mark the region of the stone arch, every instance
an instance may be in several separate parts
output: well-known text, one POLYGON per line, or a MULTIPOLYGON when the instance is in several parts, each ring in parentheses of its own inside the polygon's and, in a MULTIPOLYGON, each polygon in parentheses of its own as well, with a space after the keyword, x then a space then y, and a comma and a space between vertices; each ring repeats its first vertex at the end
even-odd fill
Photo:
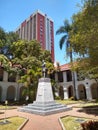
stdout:
POLYGON ((0 85, 0 100, 1 102, 2 94, 2 87, 0 85))
POLYGON ((7 100, 14 100, 15 98, 15 87, 13 86, 9 86, 7 90, 7 100))
POLYGON ((64 99, 64 91, 63 86, 60 86, 59 89, 59 95, 62 100, 64 99))
POLYGON ((86 90, 84 85, 82 84, 81 83, 78 87, 78 89, 79 99, 86 99, 86 90))
POLYGON ((96 83, 93 83, 90 88, 91 88, 91 91, 92 99, 97 99, 98 97, 98 87, 96 83))
POLYGON ((72 85, 68 87, 68 98, 73 97, 73 86, 72 85))
POLYGON ((26 99, 25 98, 24 94, 23 96, 23 90, 26 88, 23 86, 21 87, 20 88, 19 99, 22 100, 26 99))

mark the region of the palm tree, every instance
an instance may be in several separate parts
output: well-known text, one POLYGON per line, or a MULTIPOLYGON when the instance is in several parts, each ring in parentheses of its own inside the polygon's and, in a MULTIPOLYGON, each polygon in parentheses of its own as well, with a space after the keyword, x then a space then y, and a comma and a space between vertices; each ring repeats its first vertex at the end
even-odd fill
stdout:
POLYGON ((68 20, 65 20, 64 23, 64 25, 59 28, 56 32, 57 35, 62 34, 64 34, 61 38, 59 42, 60 49, 62 49, 62 48, 65 43, 66 48, 66 52, 67 56, 71 57, 70 58, 71 63, 73 60, 72 55, 72 51, 69 40, 69 33, 71 30, 72 29, 70 24, 69 24, 68 20))
MULTIPOLYGON (((70 57, 70 61, 72 64, 73 60, 72 53, 72 49, 69 38, 70 34, 69 34, 72 29, 72 27, 70 23, 69 24, 68 20, 65 20, 64 23, 64 25, 59 28, 56 32, 57 36, 59 34, 64 34, 61 38, 59 42, 60 49, 62 49, 62 48, 65 43, 66 49, 65 47, 66 51, 66 55, 70 57)), ((75 77, 74 72, 72 72, 73 80, 74 94, 74 98, 76 101, 76 95, 75 82, 75 77)))

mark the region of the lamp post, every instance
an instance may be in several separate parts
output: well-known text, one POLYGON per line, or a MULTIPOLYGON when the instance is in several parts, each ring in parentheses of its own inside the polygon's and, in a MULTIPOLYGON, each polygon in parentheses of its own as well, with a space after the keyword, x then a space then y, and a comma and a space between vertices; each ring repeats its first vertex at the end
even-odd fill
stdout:
POLYGON ((26 95, 26 103, 28 104, 29 97, 30 96, 26 95))
POLYGON ((5 113, 4 122, 5 124, 7 120, 6 119, 6 113, 8 102, 6 99, 5 104, 5 113))

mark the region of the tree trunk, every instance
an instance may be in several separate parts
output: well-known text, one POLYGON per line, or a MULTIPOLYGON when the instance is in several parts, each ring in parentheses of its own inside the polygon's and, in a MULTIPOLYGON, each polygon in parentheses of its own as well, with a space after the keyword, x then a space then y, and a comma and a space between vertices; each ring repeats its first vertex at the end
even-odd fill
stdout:
MULTIPOLYGON (((72 75, 73 79, 72 77, 73 85, 73 90, 74 100, 77 100, 76 93, 76 88, 75 75, 73 71, 72 70, 72 75)), ((72 50, 70 53, 70 62, 73 63, 73 61, 72 50)))
POLYGON ((76 93, 76 87, 75 76, 74 72, 72 72, 73 82, 73 88, 74 100, 77 100, 76 93))

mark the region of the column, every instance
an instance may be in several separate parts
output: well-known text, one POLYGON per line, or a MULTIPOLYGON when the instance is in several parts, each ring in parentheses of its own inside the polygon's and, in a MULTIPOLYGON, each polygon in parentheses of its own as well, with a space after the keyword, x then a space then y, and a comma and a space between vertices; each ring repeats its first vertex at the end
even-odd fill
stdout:
POLYGON ((66 72, 67 71, 63 72, 63 82, 67 82, 67 77, 66 72))
POLYGON ((68 99, 68 95, 67 88, 64 87, 63 89, 64 91, 64 99, 68 99))
POLYGON ((19 100, 19 95, 18 88, 19 90, 19 85, 17 84, 19 84, 18 82, 15 86, 15 100, 14 98, 15 101, 19 100))
MULTIPOLYGON (((76 87, 76 99, 79 99, 79 96, 78 87, 76 87)), ((77 85, 76 84, 76 86, 77 86, 77 85)))
POLYGON ((3 73, 3 81, 8 81, 8 74, 5 70, 3 73))
POLYGON ((86 94, 88 100, 92 100, 92 96, 91 92, 90 83, 88 78, 85 78, 84 82, 85 82, 86 94))
POLYGON ((58 73, 56 71, 55 76, 55 81, 58 82, 58 73))
POLYGON ((92 98, 90 86, 89 84, 86 84, 86 92, 87 100, 92 100, 92 98))
POLYGON ((7 92, 7 87, 3 85, 2 90, 2 92, 1 101, 5 101, 6 100, 7 92))

